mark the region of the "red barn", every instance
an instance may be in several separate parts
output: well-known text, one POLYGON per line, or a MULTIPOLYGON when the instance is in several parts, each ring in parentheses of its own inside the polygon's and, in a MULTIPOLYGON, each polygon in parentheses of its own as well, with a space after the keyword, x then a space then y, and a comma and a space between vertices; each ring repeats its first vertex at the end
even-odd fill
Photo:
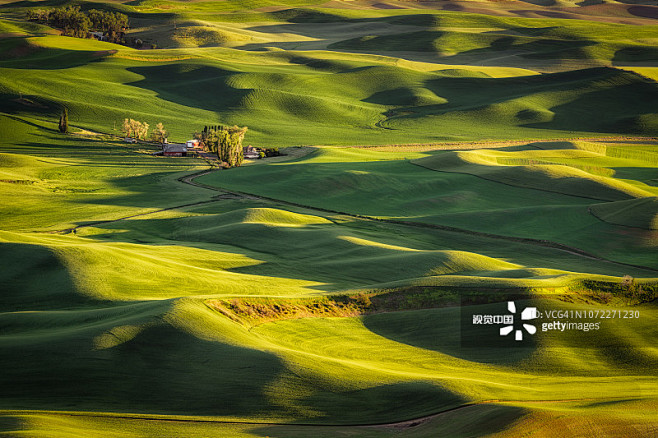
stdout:
POLYGON ((185 144, 163 144, 163 156, 174 156, 183 157, 187 155, 187 148, 185 144))

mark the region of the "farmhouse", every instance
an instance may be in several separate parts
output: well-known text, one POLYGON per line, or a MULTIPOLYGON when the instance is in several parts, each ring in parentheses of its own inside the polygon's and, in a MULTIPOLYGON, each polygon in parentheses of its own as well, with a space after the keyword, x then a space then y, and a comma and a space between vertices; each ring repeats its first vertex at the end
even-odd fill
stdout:
POLYGON ((107 35, 106 37, 104 34, 104 32, 93 31, 88 33, 89 37, 92 38, 96 39, 100 41, 108 41, 107 35))
POLYGON ((187 148, 186 144, 179 144, 173 143, 171 144, 163 144, 163 148, 162 153, 165 156, 187 156, 187 148))
POLYGON ((243 147, 243 154, 244 158, 252 159, 256 159, 259 158, 259 153, 258 149, 253 147, 254 146, 248 145, 250 146, 243 147))
POLYGON ((193 149, 198 147, 199 145, 199 140, 195 139, 191 140, 188 140, 186 143, 186 147, 189 149, 193 149))

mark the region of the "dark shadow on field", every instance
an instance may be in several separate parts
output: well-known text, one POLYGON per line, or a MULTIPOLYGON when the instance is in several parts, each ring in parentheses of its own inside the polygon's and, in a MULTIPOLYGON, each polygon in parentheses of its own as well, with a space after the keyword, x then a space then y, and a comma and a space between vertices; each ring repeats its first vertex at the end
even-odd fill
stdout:
POLYGON ((513 406, 502 406, 491 404, 483 404, 463 407, 423 417, 409 418, 404 424, 396 423, 398 417, 394 413, 384 422, 378 425, 366 426, 296 426, 292 425, 280 426, 266 426, 249 430, 251 434, 276 438, 333 438, 339 436, 352 436, 380 438, 406 436, 420 438, 430 438, 443 437, 462 438, 484 436, 503 431, 521 419, 531 411, 513 406))
POLYGON ((9 416, 9 414, 3 414, 0 417, 0 432, 8 433, 8 437, 12 433, 18 433, 24 429, 22 420, 20 418, 16 417, 9 416))
POLYGON ((585 408, 591 408, 606 407, 618 405, 622 405, 630 403, 634 403, 643 400, 642 398, 631 398, 629 399, 611 400, 589 403, 582 406, 585 408))
MULTIPOLYGON (((449 102, 436 105, 398 107, 388 112, 389 120, 400 119, 406 120, 420 119, 430 115, 441 115, 456 111, 468 112, 482 110, 494 104, 504 104, 514 99, 520 99, 547 92, 559 92, 571 97, 567 103, 548 108, 554 114, 551 121, 543 121, 534 110, 517 111, 516 122, 523 126, 536 129, 641 134, 655 135, 654 129, 642 119, 655 113, 654 102, 658 100, 658 84, 648 81, 636 74, 611 68, 602 67, 561 73, 509 78, 464 78, 444 77, 426 80, 423 84, 425 88, 449 102)), ((364 101, 376 103, 393 102, 400 99, 400 89, 376 93, 364 101)))
POLYGON ((55 331, 53 336, 22 343, 4 344, 0 362, 3 372, 0 380, 3 390, 1 408, 20 409, 72 410, 170 414, 254 416, 275 410, 272 399, 263 392, 285 369, 280 359, 271 354, 252 349, 204 340, 183 332, 165 323, 159 323, 157 316, 98 321, 95 325, 79 326, 76 331, 55 331), (140 332, 133 338, 105 349, 94 348, 95 338, 119 324, 134 324, 140 332))
POLYGON ((110 55, 115 52, 110 50, 102 51, 90 51, 68 50, 36 46, 29 43, 26 37, 0 38, 0 67, 15 69, 50 70, 60 70, 83 66, 91 63, 100 61, 106 56, 110 55))
POLYGON ((414 381, 380 385, 371 388, 351 390, 340 392, 333 390, 320 390, 299 402, 321 412, 321 416, 315 417, 316 421, 329 421, 340 424, 361 424, 384 423, 396 419, 405 419, 431 414, 453 408, 465 404, 468 400, 454 393, 429 382, 422 382, 414 381))
MULTIPOLYGON (((192 164, 189 158, 171 159, 152 156, 147 150, 157 151, 158 146, 145 144, 130 145, 105 136, 91 137, 76 135, 65 135, 58 132, 54 123, 48 125, 24 119, 18 115, 0 114, 0 119, 8 129, 0 130, 0 142, 3 153, 14 154, 25 154, 49 162, 49 158, 78 159, 78 162, 68 160, 60 165, 65 174, 64 178, 70 186, 58 186, 59 193, 76 191, 75 185, 78 180, 82 182, 87 178, 85 174, 98 175, 107 186, 122 190, 121 194, 113 193, 109 196, 90 195, 69 201, 87 204, 95 204, 144 207, 168 207, 175 203, 183 204, 193 202, 189 196, 194 193, 194 199, 210 199, 213 193, 209 191, 205 197, 201 189, 179 183, 175 178, 191 172, 192 164), (125 176, 127 168, 139 173, 138 176, 125 176), (20 132, 21 143, 16 143, 14 139, 20 132), (76 174, 78 167, 81 174, 76 174), (112 169, 116 169, 115 176, 112 169)), ((60 179, 59 168, 43 170, 38 178, 54 184, 60 179)))
MULTIPOLYGON (((180 245, 247 255, 262 263, 231 268, 236 273, 317 281, 332 290, 406 280, 429 275, 437 268, 451 265, 445 255, 437 252, 412 250, 458 250, 471 252, 519 264, 526 268, 539 267, 572 271, 576 265, 579 271, 608 275, 625 275, 630 268, 574 255, 560 250, 510 239, 504 240, 434 227, 431 223, 442 223, 436 214, 447 215, 454 208, 465 217, 482 211, 512 209, 519 206, 585 205, 589 202, 531 189, 508 188, 470 176, 430 171, 404 162, 396 163, 370 162, 289 164, 285 166, 252 166, 221 173, 217 177, 231 176, 231 188, 324 208, 331 208, 349 213, 391 217, 428 224, 424 227, 343 218, 338 223, 294 224, 278 223, 278 210, 325 217, 333 215, 263 200, 219 201, 213 205, 216 210, 204 210, 203 215, 183 218, 159 219, 144 217, 138 221, 126 221, 98 226, 93 239, 142 243, 175 242, 180 245), (272 222, 255 222, 247 218, 248 208, 272 208, 272 222), (103 233, 102 229, 119 229, 120 233, 103 233), (382 243, 403 248, 382 247, 382 243), (355 242, 352 237, 363 240, 355 242)), ((145 176, 117 181, 118 186, 127 189, 153 187, 150 205, 171 195, 170 191, 157 193, 157 181, 145 176)), ((135 194, 119 198, 115 201, 94 197, 84 202, 115 202, 119 205, 129 205, 140 198, 135 194)), ((490 273, 465 269, 462 274, 506 279, 505 274, 492 267, 490 273)), ((456 223, 447 222, 463 229, 479 229, 477 225, 456 223)), ((523 227, 523 219, 507 216, 504 223, 517 222, 523 227)), ((637 269, 639 277, 656 275, 637 269)), ((535 232, 531 237, 538 239, 546 237, 535 232)), ((222 178, 214 182, 222 188, 222 178)), ((485 228, 495 234, 495 228, 485 228)))
MULTIPOLYGON (((0 118, 5 117, 15 122, 26 125, 37 129, 31 133, 36 137, 46 137, 45 133, 52 139, 57 138, 52 134, 57 134, 58 130, 26 120, 16 115, 34 115, 29 111, 34 111, 41 115, 53 117, 59 112, 60 108, 59 103, 49 100, 45 100, 40 97, 24 95, 22 99, 16 95, 5 93, 0 93, 0 100, 3 106, 3 111, 0 115, 0 118), (38 131, 38 135, 33 133, 38 131)), ((0 131, 0 142, 4 142, 9 143, 14 141, 16 133, 9 129, 0 131)))
MULTIPOLYGON (((509 271, 474 271, 466 265, 461 272, 442 252, 404 251, 354 243, 346 237, 414 248, 421 242, 435 249, 466 251, 519 264, 527 268, 538 267, 571 271, 578 265, 578 272, 622 276, 629 273, 636 276, 654 277, 655 273, 585 258, 549 248, 517 242, 510 242, 435 229, 417 229, 398 225, 352 220, 338 224, 307 225, 302 227, 270 226, 265 224, 243 222, 244 209, 234 213, 166 219, 149 219, 145 217, 139 220, 96 225, 92 238, 102 241, 155 245, 174 244, 202 250, 245 255, 254 262, 243 266, 221 268, 235 273, 276 278, 286 278, 321 283, 307 288, 325 291, 373 287, 391 282, 409 282, 437 270, 456 269, 455 274, 471 276, 473 284, 479 284, 479 277, 488 278, 487 288, 511 287, 509 271)), ((288 209, 278 205, 236 201, 234 208, 266 207, 288 209)), ((546 278, 521 269, 517 278, 539 279, 546 278)), ((175 269, 176 265, 171 264, 161 269, 175 269)), ((188 260, 189 265, 196 265, 195 260, 188 260)), ((465 284, 472 284, 466 277, 465 284)))
POLYGON ((428 52, 437 52, 436 41, 447 33, 443 31, 434 30, 430 31, 426 30, 416 32, 374 36, 359 37, 334 43, 328 46, 329 49, 344 49, 366 51, 405 51, 428 52))
MULTIPOLYGON (((447 102, 436 105, 414 106, 395 108, 392 112, 396 113, 395 118, 410 119, 424 118, 428 115, 436 115, 448 113, 455 111, 472 111, 481 109, 493 104, 503 103, 513 99, 517 99, 537 93, 549 91, 556 91, 567 92, 580 90, 587 86, 589 82, 597 79, 605 69, 586 69, 573 72, 505 78, 477 77, 452 77, 440 76, 433 78, 429 78, 423 82, 423 86, 437 96, 444 98, 447 102)), ((381 104, 390 104, 399 98, 400 89, 380 92, 371 96, 363 101, 381 104)))
MULTIPOLYGON (((0 271, 0 312, 51 310, 63 309, 72 307, 89 306, 102 304, 109 305, 108 301, 96 300, 81 293, 62 260, 58 257, 54 251, 43 246, 14 243, 0 243, 0 262, 3 267, 0 271)), ((6 335, 7 327, 3 327, 6 335)))
MULTIPOLYGON (((307 23, 311 24, 330 23, 379 23, 403 25, 410 25, 424 27, 438 26, 441 22, 441 18, 434 14, 412 14, 399 16, 364 18, 350 18, 337 14, 332 14, 327 12, 310 9, 300 8, 292 8, 270 13, 271 16, 289 23, 307 23)), ((270 25, 263 27, 252 27, 250 30, 270 29, 270 25)), ((289 30, 284 30, 281 32, 289 32, 289 30)))
MULTIPOLYGON (((530 358, 536 350, 537 346, 531 339, 525 347, 516 347, 513 340, 506 339, 503 345, 493 347, 479 348, 473 347, 470 338, 472 334, 462 329, 460 308, 457 306, 434 309, 427 309, 373 314, 362 317, 364 326, 374 333, 394 341, 416 347, 434 351, 469 361, 499 365, 514 365, 530 358)), ((492 336, 496 335, 497 327, 492 327, 492 336)))
POLYGON ((628 47, 617 50, 612 60, 615 63, 623 64, 630 62, 651 62, 655 63, 658 62, 658 48, 649 46, 640 46, 636 47, 628 47))
MULTIPOLYGON (((288 22, 284 24, 260 25, 250 27, 247 29, 254 32, 273 33, 282 33, 295 34, 313 38, 316 45, 318 41, 335 40, 336 35, 346 34, 353 35, 380 35, 380 37, 395 37, 395 30, 408 33, 411 26, 421 28, 432 28, 439 25, 441 18, 431 14, 416 14, 400 16, 355 19, 329 13, 303 9, 287 9, 287 10, 270 13, 273 17, 288 22), (393 26, 405 26, 397 28, 393 26)), ((267 47, 276 47, 292 50, 303 50, 304 42, 268 42, 266 43, 252 43, 243 45, 237 48, 244 50, 262 50, 267 47)), ((415 44, 412 40, 406 43, 415 44)))
MULTIPOLYGON (((142 166, 149 173, 139 176, 115 178, 109 180, 112 187, 120 191, 130 193, 123 195, 102 196, 96 197, 90 196, 75 201, 85 204, 113 205, 122 207, 161 208, 169 207, 177 203, 181 205, 193 203, 195 199, 200 201, 209 200, 212 194, 205 196, 199 193, 200 189, 180 185, 175 179, 177 172, 189 170, 189 165, 181 164, 181 169, 177 170, 173 165, 167 172, 152 172, 154 164, 142 166), (198 196, 191 196, 186 193, 190 189, 198 192, 190 194, 198 196), (174 185, 174 187, 167 187, 167 184, 174 185)), ((114 164, 107 164, 97 167, 122 167, 122 162, 118 161, 114 164)), ((132 168, 139 169, 140 165, 133 165, 132 168)))
MULTIPOLYGON (((164 164, 161 168, 176 171, 178 167, 182 171, 189 170, 191 166, 189 159, 167 160, 160 157, 155 157, 148 153, 135 154, 134 149, 147 149, 151 148, 156 151, 157 146, 147 145, 126 145, 114 139, 110 141, 74 135, 64 135, 53 129, 33 124, 40 129, 40 133, 30 133, 30 139, 36 141, 11 144, 11 140, 0 137, 0 142, 4 141, 10 145, 3 147, 2 153, 24 154, 36 157, 51 158, 65 158, 88 159, 88 162, 77 164, 65 164, 69 167, 100 168, 125 168, 129 166, 136 168, 144 167, 153 170, 159 163, 155 160, 159 160, 164 164)), ((125 187, 129 186, 131 178, 116 178, 111 181, 125 187)), ((158 172, 164 174, 171 172, 158 172)))
POLYGON ((485 62, 487 57, 494 55, 498 65, 507 65, 503 58, 517 56, 534 59, 587 59, 591 58, 583 48, 599 44, 595 41, 589 40, 566 40, 546 37, 542 35, 556 28, 548 27, 546 28, 512 28, 508 30, 515 35, 503 35, 491 33, 480 33, 478 39, 479 44, 486 42, 489 46, 462 51, 454 55, 444 54, 443 37, 451 35, 449 31, 431 30, 425 30, 414 32, 404 32, 392 34, 370 35, 348 39, 330 44, 328 48, 333 49, 354 50, 370 52, 420 52, 435 53, 437 58, 445 62, 456 64, 465 63, 470 64, 473 60, 485 62))
MULTIPOLYGON (((27 154, 31 156, 49 158, 82 158, 87 157, 91 158, 104 153, 110 153, 116 150, 116 146, 104 145, 100 142, 91 139, 79 137, 74 138, 72 137, 64 138, 56 137, 59 133, 53 129, 51 135, 32 135, 32 138, 36 140, 43 139, 43 144, 39 141, 33 142, 27 142, 11 145, 11 147, 2 151, 8 153, 27 154), (62 144, 62 140, 67 144, 62 144)), ((111 165, 107 164, 98 167, 108 167, 111 165)), ((116 166, 121 165, 117 159, 116 166)), ((84 166, 83 164, 79 164, 74 166, 84 166)))
POLYGON ((415 419, 402 424, 395 424, 397 416, 393 413, 388 420, 380 425, 366 426, 296 426, 292 425, 280 426, 266 426, 249 430, 249 432, 258 436, 277 438, 333 438, 339 436, 352 436, 382 438, 406 436, 420 438, 450 437, 461 438, 483 436, 503 431, 528 414, 529 410, 512 406, 502 406, 491 404, 461 407, 457 409, 415 419))
POLYGON ((144 79, 127 84, 132 86, 155 91, 160 98, 185 106, 216 112, 222 112, 243 106, 243 100, 252 91, 248 89, 239 89, 229 85, 229 80, 237 71, 185 61, 181 61, 173 64, 143 67, 131 67, 126 70, 141 75, 144 79))
POLYGON ((651 186, 658 187, 658 167, 616 167, 611 169, 615 171, 615 178, 624 179, 629 179, 639 181, 651 186))
POLYGON ((585 60, 591 58, 583 49, 587 47, 595 46, 599 43, 590 40, 566 41, 558 39, 537 39, 537 40, 525 43, 515 45, 513 49, 521 51, 521 56, 525 58, 534 59, 568 59, 585 60))
POLYGON ((655 121, 655 103, 658 99, 658 84, 646 81, 638 75, 630 72, 621 72, 610 69, 603 70, 598 83, 592 83, 592 88, 580 94, 569 102, 548 109, 554 113, 553 121, 530 124, 525 126, 542 129, 553 129, 648 135, 654 135, 658 132, 655 127, 647 126, 641 118, 653 115, 655 121))
POLYGON ((349 70, 354 71, 352 64, 335 60, 328 60, 320 59, 298 55, 294 55, 288 59, 290 63, 307 66, 307 67, 318 70, 334 72, 339 72, 349 70))
POLYGON ((628 12, 633 15, 640 17, 653 18, 655 19, 658 18, 658 7, 650 5, 635 5, 628 8, 628 12))

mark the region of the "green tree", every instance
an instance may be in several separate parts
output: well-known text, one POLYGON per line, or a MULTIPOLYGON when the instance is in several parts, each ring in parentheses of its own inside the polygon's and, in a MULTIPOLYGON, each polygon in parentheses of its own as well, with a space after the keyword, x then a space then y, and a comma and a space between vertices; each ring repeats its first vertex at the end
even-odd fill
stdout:
POLYGON ((231 167, 236 167, 241 165, 244 159, 242 144, 243 140, 248 128, 244 127, 232 126, 234 127, 221 126, 217 131, 218 142, 217 143, 217 151, 219 160, 226 163, 231 167))
POLYGON ((212 152, 217 154, 219 160, 226 163, 231 167, 241 166, 244 158, 242 144, 246 132, 249 128, 234 126, 232 127, 219 125, 215 126, 205 127, 201 133, 195 133, 195 136, 200 142, 206 151, 212 152))
POLYGON ((60 116, 59 125, 59 131, 62 133, 68 133, 68 112, 66 107, 64 107, 60 116))
POLYGON ((41 10, 27 11, 27 19, 37 21, 63 30, 63 35, 81 38, 86 38, 90 30, 102 31, 110 42, 119 43, 125 43, 124 38, 125 32, 129 25, 128 16, 124 14, 108 12, 93 9, 86 13, 81 11, 79 5, 56 8, 48 11, 41 10))

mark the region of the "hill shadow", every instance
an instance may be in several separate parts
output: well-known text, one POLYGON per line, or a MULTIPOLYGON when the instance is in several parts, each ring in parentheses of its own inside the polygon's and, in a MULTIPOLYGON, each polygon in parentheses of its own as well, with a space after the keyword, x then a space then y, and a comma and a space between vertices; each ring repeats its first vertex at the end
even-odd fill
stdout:
POLYGON ((23 422, 20 418, 8 416, 8 414, 3 414, 5 415, 0 416, 0 432, 7 433, 9 437, 11 433, 17 434, 22 432, 19 431, 24 431, 23 422))
MULTIPOLYGON (((432 105, 403 107, 395 109, 395 118, 415 119, 431 115, 448 113, 452 111, 466 111, 479 109, 492 104, 501 103, 532 94, 552 89, 558 89, 563 92, 577 90, 584 87, 586 82, 600 76, 588 69, 578 71, 545 75, 526 76, 505 78, 477 77, 451 77, 441 76, 433 78, 429 78, 422 83, 423 87, 439 97, 444 98, 448 102, 432 105)), ((392 92, 378 92, 363 101, 392 105, 384 99, 385 95, 392 92)))
POLYGON ((640 181, 651 186, 658 187, 658 168, 654 167, 614 167, 615 175, 616 178, 640 181))
MULTIPOLYGON (((516 117, 522 126, 539 129, 585 132, 600 132, 656 135, 642 118, 656 113, 654 103, 658 98, 658 84, 646 80, 635 74, 605 67, 601 67, 560 73, 508 78, 457 78, 443 77, 426 80, 422 85, 436 95, 444 98, 448 102, 432 105, 398 107, 388 113, 389 119, 415 119, 458 111, 474 111, 496 104, 504 104, 509 101, 544 92, 559 92, 571 97, 565 103, 545 109, 553 113, 551 120, 536 122, 536 110, 517 110, 516 117)), ((389 93, 381 92, 364 100, 384 104, 389 93)), ((395 100, 389 100, 388 104, 395 104, 395 100)), ((400 98, 399 93, 390 96, 400 98)))
POLYGON ((91 410, 140 413, 253 416, 278 409, 264 391, 286 369, 281 360, 273 354, 251 349, 198 338, 164 323, 152 323, 146 326, 133 338, 111 348, 91 349, 94 337, 113 327, 113 321, 105 321, 73 335, 63 333, 53 340, 46 339, 28 344, 15 344, 0 357, 0 363, 5 371, 1 378, 3 389, 2 407, 17 409, 91 410))
POLYGON ((0 67, 15 69, 46 70, 63 70, 86 65, 103 60, 105 56, 111 55, 114 51, 109 50, 101 51, 90 51, 68 50, 37 46, 29 43, 26 37, 15 37, 0 39, 0 53, 2 53, 2 58, 0 58, 0 67))
POLYGON ((27 244, 1 242, 0 247, 0 258, 4 267, 0 272, 0 284, 2 291, 0 295, 0 312, 7 312, 66 309, 66 308, 97 305, 101 304, 110 305, 110 301, 96 299, 79 292, 78 286, 71 276, 66 266, 53 250, 43 246, 27 244))
POLYGON ((302 400, 301 403, 321 412, 321 416, 316 417, 316 421, 323 421, 341 424, 361 424, 390 422, 392 418, 407 419, 451 409, 465 404, 468 400, 459 395, 428 382, 415 381, 386 384, 364 389, 350 390, 342 392, 330 391, 318 391, 302 400))
POLYGON ((367 426, 345 426, 323 425, 309 426, 279 425, 265 426, 249 429, 249 433, 275 438, 294 438, 350 436, 403 436, 426 437, 475 437, 503 431, 527 415, 530 411, 520 407, 488 404, 484 405, 466 406, 422 417, 408 418, 403 424, 395 423, 402 418, 394 413, 382 424, 367 426))
MULTIPOLYGON (((286 22, 282 24, 260 25, 252 26, 246 29, 253 32, 276 34, 294 34, 312 38, 316 41, 335 40, 336 36, 344 33, 370 35, 376 34, 376 38, 396 37, 391 30, 395 25, 408 32, 408 27, 433 28, 439 25, 441 18, 431 14, 415 14, 400 16, 364 18, 350 18, 324 12, 300 9, 289 9, 284 11, 274 12, 270 14, 277 19, 282 19, 286 22)), ((262 50, 267 47, 276 47, 284 49, 299 50, 300 41, 293 42, 275 42, 246 44, 237 48, 244 50, 262 50)), ((338 42, 329 46, 329 48, 340 42, 338 42)))
POLYGON ((518 56, 530 59, 588 59, 592 57, 583 49, 600 43, 589 39, 567 40, 543 36, 557 28, 553 27, 536 28, 514 27, 502 32, 514 33, 514 35, 499 35, 499 33, 481 33, 478 42, 478 46, 488 39, 488 46, 467 50, 460 51, 454 54, 444 54, 442 47, 442 37, 451 35, 460 36, 459 32, 453 33, 449 31, 429 29, 413 32, 390 33, 375 35, 369 34, 365 36, 347 39, 330 44, 328 48, 332 49, 353 50, 376 53, 399 52, 399 56, 403 58, 410 58, 404 52, 423 52, 433 54, 443 62, 457 64, 465 63, 470 64, 474 60, 487 60, 482 57, 496 55, 497 65, 505 65, 505 61, 499 61, 507 56, 518 56))
POLYGON ((649 46, 640 46, 638 47, 626 47, 616 51, 612 60, 613 63, 618 63, 622 65, 629 62, 652 62, 654 66, 658 63, 658 48, 649 46))
POLYGON ((251 89, 237 89, 228 83, 229 78, 238 72, 225 69, 192 63, 182 62, 178 63, 157 66, 131 67, 125 70, 143 76, 143 79, 127 84, 129 85, 157 92, 160 98, 185 106, 194 107, 215 112, 219 112, 240 106, 243 99, 250 93, 251 89))
POLYGON ((460 308, 456 306, 436 309, 415 310, 367 315, 362 317, 363 325, 377 335, 382 336, 393 341, 424 349, 438 352, 462 359, 474 362, 497 365, 516 365, 532 357, 537 348, 537 344, 532 341, 525 347, 506 346, 474 347, 469 345, 469 333, 462 333, 460 308))
POLYGON ((630 73, 617 73, 601 76, 602 82, 592 84, 592 88, 585 90, 579 95, 567 103, 548 108, 554 115, 552 121, 529 124, 525 126, 542 129, 554 129, 580 131, 650 135, 656 135, 657 131, 645 125, 638 119, 642 116, 655 114, 655 103, 658 99, 658 84, 648 82, 630 73))

